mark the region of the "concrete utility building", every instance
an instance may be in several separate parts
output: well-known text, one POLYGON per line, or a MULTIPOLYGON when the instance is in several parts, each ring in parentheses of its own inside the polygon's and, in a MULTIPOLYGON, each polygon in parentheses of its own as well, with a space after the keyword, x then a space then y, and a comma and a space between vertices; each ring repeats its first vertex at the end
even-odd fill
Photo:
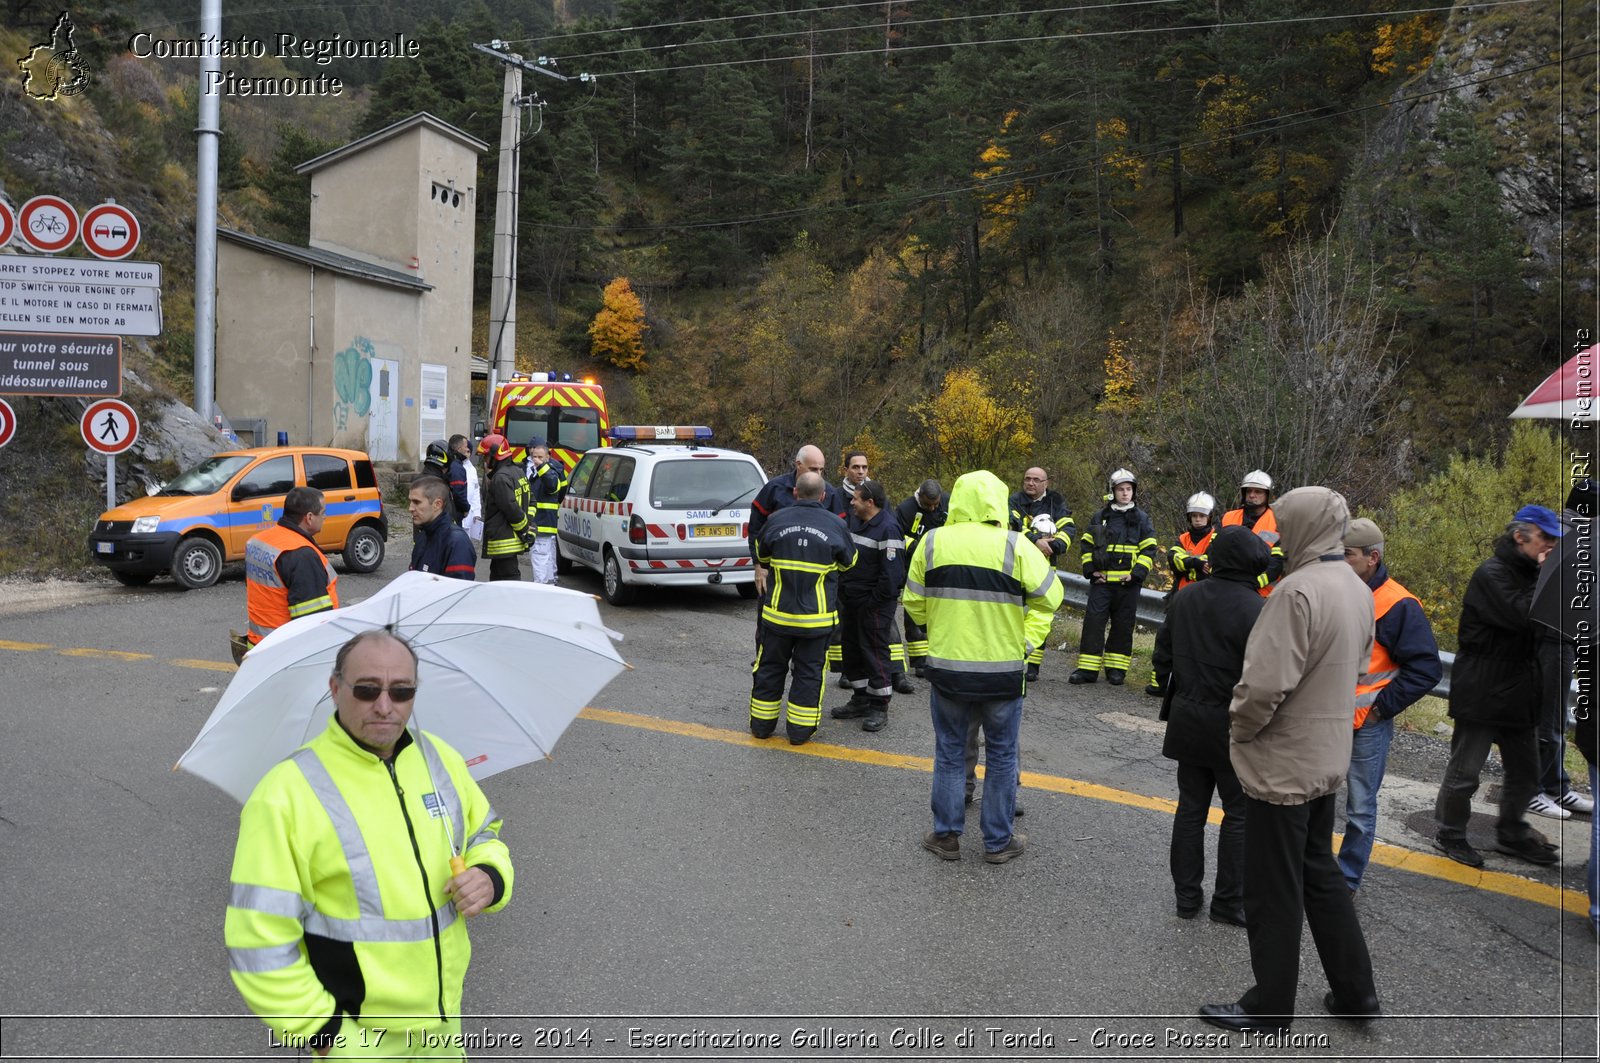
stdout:
POLYGON ((477 164, 487 145, 427 113, 420 113, 300 165, 296 172, 312 175, 310 245, 302 247, 219 228, 216 363, 216 399, 244 443, 271 444, 285 431, 291 444, 332 445, 366 450, 374 460, 417 461, 428 442, 470 430, 471 335, 477 164))

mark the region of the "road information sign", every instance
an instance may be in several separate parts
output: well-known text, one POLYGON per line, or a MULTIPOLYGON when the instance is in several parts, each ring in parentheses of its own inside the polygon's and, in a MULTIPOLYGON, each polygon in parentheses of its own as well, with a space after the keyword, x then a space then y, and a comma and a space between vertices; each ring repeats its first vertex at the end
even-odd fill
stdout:
POLYGON ((0 255, 0 280, 114 284, 157 288, 161 287, 161 264, 153 262, 111 262, 94 259, 0 255))
POLYGON ((13 409, 5 400, 0 400, 0 447, 3 447, 10 442, 14 434, 16 426, 16 417, 13 409))
POLYGON ((108 455, 114 455, 129 449, 138 438, 138 419, 132 408, 126 403, 117 399, 103 399, 88 405, 79 424, 83 437, 92 449, 108 455))
POLYGON ((40 195, 28 200, 17 213, 17 225, 25 242, 43 253, 54 253, 64 250, 77 240, 79 232, 79 217, 70 203, 56 196, 40 195))
POLYGON ((161 331, 160 289, 107 282, 55 282, 31 280, 9 280, 0 278, 0 328, 22 331, 64 331, 83 334, 108 335, 158 336, 161 331))
POLYGON ((118 337, 0 332, 0 394, 94 397, 119 396, 122 390, 122 340, 118 337))
POLYGON ((116 260, 126 258, 137 247, 140 237, 140 226, 135 216, 126 208, 114 203, 105 203, 94 207, 85 213, 82 222, 82 242, 91 253, 103 259, 116 260))

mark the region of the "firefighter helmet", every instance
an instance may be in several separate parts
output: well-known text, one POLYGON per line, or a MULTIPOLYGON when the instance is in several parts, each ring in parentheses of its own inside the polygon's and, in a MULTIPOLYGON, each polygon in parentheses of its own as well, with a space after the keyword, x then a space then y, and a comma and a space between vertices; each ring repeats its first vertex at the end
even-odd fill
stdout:
POLYGON ((513 450, 503 435, 496 433, 492 433, 483 437, 477 446, 478 453, 496 462, 502 462, 510 459, 513 454, 513 450))
POLYGON ((423 461, 424 467, 432 467, 442 471, 449 465, 450 455, 447 442, 443 440, 437 440, 427 445, 423 461))
POLYGON ((1273 490, 1273 482, 1270 476, 1264 471, 1259 469, 1250 472, 1243 478, 1240 484, 1240 489, 1255 488, 1265 490, 1270 494, 1273 490))
POLYGON ((1119 468, 1110 475, 1109 480, 1109 487, 1113 489, 1118 485, 1122 483, 1128 483, 1137 485, 1137 478, 1132 472, 1125 468, 1119 468))
POLYGON ((1031 523, 1032 534, 1036 535, 1051 536, 1055 534, 1056 528, 1054 520, 1047 514, 1038 514, 1032 518, 1031 523))
POLYGON ((1186 513, 1202 513, 1211 514, 1215 512, 1216 504, 1214 497, 1203 491, 1190 496, 1186 504, 1186 513))

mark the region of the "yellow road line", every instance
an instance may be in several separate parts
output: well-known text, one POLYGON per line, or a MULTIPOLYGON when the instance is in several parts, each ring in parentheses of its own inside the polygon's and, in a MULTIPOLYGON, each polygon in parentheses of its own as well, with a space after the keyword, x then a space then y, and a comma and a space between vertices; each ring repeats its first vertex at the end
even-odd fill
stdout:
MULTIPOLYGON (((108 659, 123 661, 137 661, 158 660, 153 655, 137 652, 84 647, 72 647, 62 648, 49 644, 24 642, 0 639, 0 650, 27 652, 53 650, 62 655, 81 658, 108 659)), ((163 662, 180 667, 227 672, 234 672, 238 668, 230 662, 195 659, 173 659, 163 662)))
POLYGON ((28 652, 33 651, 53 649, 53 645, 47 644, 21 642, 6 640, 0 640, 0 649, 28 652))
POLYGON ((237 672, 237 666, 230 662, 195 659, 174 659, 166 663, 182 667, 227 672, 237 672))
MULTIPOLYGON (((578 718, 733 745, 862 764, 932 773, 933 759, 845 747, 817 741, 790 747, 780 737, 762 740, 744 732, 632 713, 590 707, 581 711, 578 718)), ((1504 872, 1469 868, 1448 858, 1379 842, 1374 845, 1370 862, 1586 916, 1590 904, 1585 892, 1553 886, 1504 872)), ((1171 815, 1177 804, 1169 799, 1150 796, 1065 777, 1025 771, 1019 776, 1022 787, 1123 805, 1171 815)), ((1211 809, 1209 822, 1220 823, 1221 810, 1211 809)), ((1335 847, 1343 836, 1334 834, 1335 847)))
POLYGON ((90 648, 68 648, 58 650, 59 654, 76 657, 113 659, 125 661, 144 660, 154 660, 153 655, 133 652, 90 648))

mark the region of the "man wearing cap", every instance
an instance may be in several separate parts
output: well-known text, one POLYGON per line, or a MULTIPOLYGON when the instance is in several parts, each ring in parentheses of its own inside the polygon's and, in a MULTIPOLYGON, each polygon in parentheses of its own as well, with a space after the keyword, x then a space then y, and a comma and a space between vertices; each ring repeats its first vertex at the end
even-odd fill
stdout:
POLYGON ((1499 746, 1504 772, 1496 831, 1496 850, 1544 867, 1557 862, 1556 849, 1525 821, 1525 812, 1539 785, 1536 735, 1540 704, 1540 676, 1535 654, 1535 623, 1528 617, 1539 569, 1564 531, 1556 514, 1543 506, 1527 505, 1518 510, 1493 546, 1493 554, 1476 569, 1464 595, 1448 710, 1454 722, 1450 756, 1436 801, 1436 848, 1466 866, 1481 867, 1485 860, 1466 840, 1470 803, 1492 744, 1499 746))
POLYGON ((1337 860, 1352 894, 1358 889, 1373 846, 1377 811, 1377 793, 1383 779, 1396 716, 1438 684, 1443 672, 1436 641, 1418 598, 1389 576, 1385 562, 1382 530, 1368 518, 1353 519, 1344 538, 1344 559, 1374 593, 1375 627, 1370 663, 1357 682, 1351 762, 1346 779, 1346 827, 1337 860))

